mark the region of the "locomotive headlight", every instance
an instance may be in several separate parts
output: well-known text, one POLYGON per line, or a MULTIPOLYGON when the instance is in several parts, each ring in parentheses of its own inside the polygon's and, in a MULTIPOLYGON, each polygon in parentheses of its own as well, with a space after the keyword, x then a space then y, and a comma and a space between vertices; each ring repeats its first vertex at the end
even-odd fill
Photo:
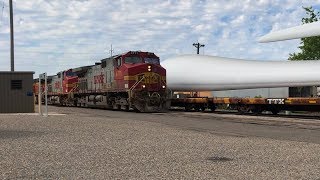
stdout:
POLYGON ((166 87, 167 86, 163 85, 162 88, 165 89, 166 87))
POLYGON ((148 70, 150 73, 151 69, 151 66, 148 66, 148 70))
POLYGON ((146 88, 146 86, 144 85, 142 85, 142 88, 146 88))

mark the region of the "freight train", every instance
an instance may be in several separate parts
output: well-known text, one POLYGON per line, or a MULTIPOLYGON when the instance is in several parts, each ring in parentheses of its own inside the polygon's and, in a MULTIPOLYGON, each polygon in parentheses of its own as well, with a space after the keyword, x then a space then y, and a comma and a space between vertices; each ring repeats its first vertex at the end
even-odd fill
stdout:
MULTIPOLYGON (((94 65, 86 66, 70 69, 60 72, 53 76, 49 76, 48 81, 48 103, 56 105, 67 106, 95 107, 111 109, 128 110, 131 108, 139 112, 160 112, 165 111, 169 108, 170 104, 167 91, 166 78, 166 70, 160 64, 160 58, 151 52, 130 51, 125 53, 117 55, 104 59, 94 65)), ((37 78, 34 83, 34 91, 37 100, 39 95, 38 91, 39 85, 37 78)))
MULTIPOLYGON (((260 98, 224 98, 202 97, 190 97, 174 98, 172 91, 168 89, 166 81, 166 69, 161 66, 159 57, 150 52, 130 51, 125 53, 113 56, 102 60, 94 65, 80 67, 58 72, 56 75, 48 77, 48 103, 54 105, 88 107, 111 109, 124 110, 128 110, 131 108, 139 112, 162 112, 166 111, 171 107, 183 107, 187 111, 202 111, 209 110, 214 111, 220 105, 226 105, 233 109, 238 110, 239 113, 245 113, 252 112, 256 114, 260 114, 264 111, 271 111, 274 115, 283 110, 316 111, 320 111, 320 98, 280 98, 276 99, 260 98)), ((38 100, 38 87, 39 89, 38 79, 35 79, 34 86, 36 101, 38 100)))

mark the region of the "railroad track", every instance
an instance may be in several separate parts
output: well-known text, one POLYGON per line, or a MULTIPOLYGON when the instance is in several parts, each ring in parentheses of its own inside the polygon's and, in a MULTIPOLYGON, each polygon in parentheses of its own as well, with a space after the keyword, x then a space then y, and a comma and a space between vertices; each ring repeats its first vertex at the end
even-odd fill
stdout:
MULTIPOLYGON (((222 110, 218 110, 212 113, 221 114, 232 114, 241 116, 242 115, 252 116, 261 117, 277 117, 290 118, 297 119, 295 118, 302 119, 313 119, 320 120, 320 114, 316 114, 314 113, 308 112, 308 114, 301 112, 295 112, 291 114, 280 113, 276 115, 272 114, 264 113, 260 114, 256 114, 250 113, 241 114, 236 111, 228 111, 222 110)), ((204 113, 208 113, 210 112, 206 112, 204 113)))
MULTIPOLYGON (((215 122, 225 122, 256 125, 276 126, 283 127, 287 127, 299 129, 320 130, 320 116, 300 114, 287 115, 283 114, 276 115, 270 114, 266 114, 256 115, 248 113, 249 114, 239 114, 238 112, 234 111, 217 110, 216 112, 211 112, 207 111, 203 112, 186 112, 182 109, 174 109, 166 113, 141 113, 146 115, 150 115, 147 121, 158 116, 162 116, 156 119, 163 122, 163 119, 173 119, 166 123, 175 123, 175 119, 181 117, 187 122, 189 122, 191 118, 197 121, 194 126, 197 127, 199 123, 217 124, 215 122)), ((108 117, 105 113, 102 113, 102 111, 118 111, 120 110, 112 110, 97 108, 93 108, 79 107, 69 106, 63 112, 67 114, 71 114, 79 112, 75 109, 86 109, 90 111, 83 111, 85 113, 94 114, 99 116, 108 117), (95 111, 91 111, 89 109, 96 110, 100 110, 99 112, 95 111)), ((123 112, 124 114, 131 113, 137 114, 132 110, 128 112, 123 112)), ((57 105, 53 107, 58 107, 57 105)))
POLYGON ((228 111, 206 112, 187 112, 179 110, 174 110, 169 116, 178 116, 188 118, 192 117, 196 118, 200 121, 211 121, 211 120, 235 123, 248 124, 256 125, 279 126, 300 129, 316 130, 320 130, 320 116, 294 115, 285 115, 281 114, 277 115, 267 114, 256 115, 252 114, 240 114, 236 112, 232 111, 228 111))
MULTIPOLYGON (((261 114, 247 113, 242 114, 238 112, 235 110, 223 110, 217 109, 217 110, 213 112, 209 111, 200 112, 194 111, 189 111, 189 113, 194 113, 213 114, 219 114, 234 115, 243 116, 262 117, 274 117, 298 119, 308 119, 319 120, 320 122, 320 113, 308 112, 295 112, 289 115, 288 114, 280 113, 276 115, 272 114, 264 113, 261 114)), ((94 107, 90 107, 70 106, 64 106, 50 105, 48 106, 65 107, 75 107, 79 108, 98 109, 102 109, 104 108, 94 107)), ((173 108, 169 109, 169 112, 187 112, 182 108, 176 108, 172 109, 173 108)), ((112 109, 106 109, 104 110, 118 111, 120 110, 112 109)), ((134 110, 130 109, 129 112, 135 112, 134 110)), ((120 111, 124 111, 126 110, 122 110, 120 111)))
MULTIPOLYGON (((247 113, 240 113, 236 110, 224 110, 218 109, 213 112, 209 111, 200 112, 203 113, 207 113, 212 114, 210 113, 219 114, 229 114, 242 116, 243 115, 247 116, 260 117, 279 117, 290 118, 309 119, 319 119, 320 121, 320 112, 294 112, 290 114, 286 114, 282 112, 276 115, 275 115, 271 113, 265 113, 265 112, 261 114, 247 113)), ((175 112, 187 112, 183 109, 185 108, 173 108, 175 109, 170 109, 170 111, 175 112)), ((194 112, 200 113, 198 112, 200 111, 187 111, 191 113, 194 112)))

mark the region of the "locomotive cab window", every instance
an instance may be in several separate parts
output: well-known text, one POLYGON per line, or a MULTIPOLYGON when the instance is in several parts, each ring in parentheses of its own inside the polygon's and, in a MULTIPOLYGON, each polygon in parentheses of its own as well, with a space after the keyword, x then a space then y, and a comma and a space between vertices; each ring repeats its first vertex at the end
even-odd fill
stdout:
POLYGON ((122 64, 122 60, 123 59, 119 58, 117 60, 117 65, 119 68, 122 64))
POLYGON ((107 64, 106 61, 102 61, 101 67, 104 68, 108 65, 107 64))
POLYGON ((72 76, 70 77, 75 76, 76 76, 76 73, 75 73, 71 71, 67 71, 66 74, 66 76, 72 76))
POLYGON ((156 64, 160 64, 159 58, 156 58, 152 57, 154 58, 147 57, 149 58, 144 58, 145 63, 156 64))
POLYGON ((133 56, 135 57, 125 57, 125 63, 130 64, 141 63, 142 61, 140 57, 139 57, 133 56))

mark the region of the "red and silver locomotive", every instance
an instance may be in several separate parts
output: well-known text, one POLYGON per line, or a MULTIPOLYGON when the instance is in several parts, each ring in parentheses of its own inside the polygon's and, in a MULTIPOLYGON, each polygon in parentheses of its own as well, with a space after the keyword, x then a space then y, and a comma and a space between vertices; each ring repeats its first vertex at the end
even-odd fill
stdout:
MULTIPOLYGON (((140 112, 156 112, 168 110, 170 104, 167 96, 166 77, 166 70, 160 64, 159 57, 153 53, 137 51, 131 51, 129 52, 104 59, 94 65, 90 66, 81 67, 60 72, 57 75, 49 77, 48 86, 49 103, 53 104, 66 105, 120 109, 128 110, 130 107, 140 112)), ((37 90, 39 86, 35 82, 34 89, 36 96, 38 95, 37 90)))

